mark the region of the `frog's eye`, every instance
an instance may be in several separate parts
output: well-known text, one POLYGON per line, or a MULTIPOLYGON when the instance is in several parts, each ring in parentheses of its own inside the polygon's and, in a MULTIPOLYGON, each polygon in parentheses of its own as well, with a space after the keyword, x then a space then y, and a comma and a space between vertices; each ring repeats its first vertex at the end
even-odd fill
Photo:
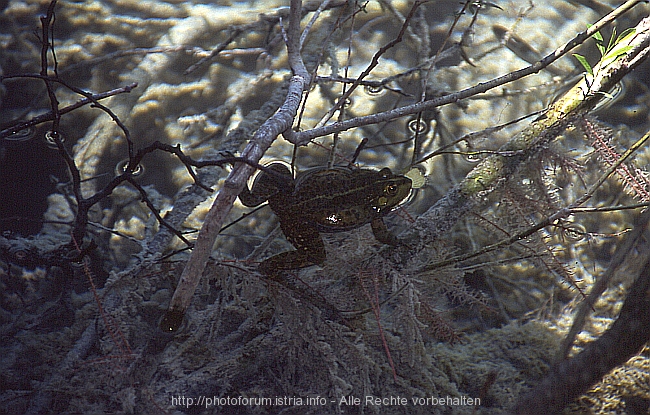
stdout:
POLYGON ((382 179, 386 179, 391 177, 392 175, 392 171, 388 168, 383 168, 379 171, 379 175, 380 175, 382 179))
POLYGON ((396 195, 398 190, 398 186, 395 184, 390 184, 385 187, 385 192, 388 196, 392 196, 396 195))

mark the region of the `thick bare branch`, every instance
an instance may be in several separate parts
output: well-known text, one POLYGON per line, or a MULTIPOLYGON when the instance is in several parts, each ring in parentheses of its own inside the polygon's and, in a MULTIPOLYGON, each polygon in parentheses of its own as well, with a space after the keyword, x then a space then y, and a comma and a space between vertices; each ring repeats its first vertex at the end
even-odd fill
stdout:
POLYGON ((649 54, 650 38, 650 18, 646 18, 637 25, 636 34, 630 41, 631 49, 617 60, 602 67, 598 64, 594 69, 595 78, 591 81, 583 80, 550 106, 537 120, 507 143, 495 154, 483 160, 463 180, 426 212, 417 219, 414 227, 406 233, 405 237, 416 237, 421 241, 429 241, 436 238, 449 229, 483 197, 505 181, 523 161, 528 159, 547 143, 554 139, 576 118, 584 114, 596 105, 602 95, 606 93, 649 54))
MULTIPOLYGON (((236 165, 230 173, 206 217, 200 231, 189 259, 183 271, 167 312, 161 323, 161 329, 168 331, 173 331, 180 327, 184 314, 188 307, 205 268, 214 244, 226 217, 230 211, 235 200, 243 188, 246 181, 254 170, 250 165, 242 163, 236 165)), ((252 162, 257 163, 279 134, 291 127, 302 97, 302 92, 305 85, 305 79, 298 75, 291 77, 288 93, 284 103, 274 115, 259 127, 253 138, 242 152, 242 156, 252 162)))

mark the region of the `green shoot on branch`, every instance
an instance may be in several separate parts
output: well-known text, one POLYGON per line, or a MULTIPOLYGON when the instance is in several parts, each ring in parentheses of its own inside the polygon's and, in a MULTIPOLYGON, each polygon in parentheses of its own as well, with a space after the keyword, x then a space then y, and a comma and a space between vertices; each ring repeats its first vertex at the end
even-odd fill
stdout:
MULTIPOLYGON (((633 47, 626 44, 630 37, 634 36, 636 32, 635 28, 627 28, 624 32, 617 36, 615 27, 606 47, 602 34, 598 31, 591 36, 596 40, 596 45, 601 55, 600 62, 601 68, 604 68, 615 61, 619 57, 624 55, 633 47)), ((573 54, 573 55, 583 67, 588 75, 593 76, 593 69, 592 67, 584 56, 579 54, 573 54)))

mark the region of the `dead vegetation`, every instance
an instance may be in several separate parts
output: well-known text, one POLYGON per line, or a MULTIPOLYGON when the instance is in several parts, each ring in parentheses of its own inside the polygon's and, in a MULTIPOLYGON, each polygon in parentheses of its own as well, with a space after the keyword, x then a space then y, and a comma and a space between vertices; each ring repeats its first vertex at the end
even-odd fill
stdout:
MULTIPOLYGON (((589 114, 647 54, 648 23, 638 23, 647 6, 628 2, 591 26, 535 44, 536 58, 525 64, 521 44, 543 5, 493 2, 291 2, 290 6, 260 13, 225 6, 163 4, 150 10, 109 1, 90 21, 108 32, 96 35, 74 15, 92 9, 90 2, 10 2, 3 18, 14 37, 4 44, 0 164, 16 163, 29 178, 47 173, 28 169, 26 154, 50 143, 49 158, 60 160, 41 212, 2 210, 0 246, 2 297, 2 409, 18 413, 120 412, 133 413, 404 413, 404 406, 347 405, 349 396, 407 397, 409 413, 503 413, 548 371, 571 312, 579 302, 598 310, 594 280, 601 274, 612 275, 623 262, 638 275, 648 253, 639 234, 609 263, 615 245, 647 203, 646 122, 599 113, 618 133, 589 114), (288 248, 268 208, 244 216, 236 198, 252 172, 278 157, 299 172, 315 165, 357 165, 406 173, 413 166, 425 172, 428 180, 388 222, 403 242, 399 247, 380 246, 366 227, 326 236, 327 263, 287 274, 281 282, 263 277, 255 264, 288 248), (566 54, 585 42, 581 52, 590 59, 588 38, 612 23, 638 28, 618 56, 588 72, 566 54), (414 406, 410 397, 481 397, 481 406, 414 406), (295 398, 270 405, 209 405, 205 398, 295 398), (171 334, 159 330, 160 319, 172 310, 181 326, 171 334), (303 406, 296 400, 323 396, 328 404, 303 406), (35 28, 37 14, 42 12, 38 36, 22 34, 35 28), (495 60, 509 64, 505 72, 490 63, 495 60)), ((566 4, 554 12, 583 13, 586 7, 566 4)), ((642 91, 634 97, 646 115, 648 94, 642 91)), ((540 395, 525 398, 542 406, 540 395)), ((574 338, 563 346, 568 355, 574 338)))

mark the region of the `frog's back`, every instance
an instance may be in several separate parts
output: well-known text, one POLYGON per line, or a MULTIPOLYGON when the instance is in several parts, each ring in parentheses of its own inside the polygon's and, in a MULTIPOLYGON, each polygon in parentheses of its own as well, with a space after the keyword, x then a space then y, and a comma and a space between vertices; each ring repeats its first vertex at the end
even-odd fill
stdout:
POLYGON ((352 170, 348 168, 339 167, 329 169, 325 168, 315 168, 306 171, 297 178, 294 193, 299 200, 306 203, 320 201, 326 201, 332 199, 336 199, 342 203, 346 203, 343 197, 347 197, 368 192, 368 188, 376 179, 377 172, 365 169, 352 170))
POLYGON ((342 167, 337 167, 330 169, 315 169, 306 172, 298 178, 294 192, 296 212, 316 224, 320 231, 327 232, 345 231, 359 227, 372 221, 383 214, 382 210, 377 208, 377 201, 383 194, 385 177, 377 171, 366 169, 358 169, 354 170, 342 167))

